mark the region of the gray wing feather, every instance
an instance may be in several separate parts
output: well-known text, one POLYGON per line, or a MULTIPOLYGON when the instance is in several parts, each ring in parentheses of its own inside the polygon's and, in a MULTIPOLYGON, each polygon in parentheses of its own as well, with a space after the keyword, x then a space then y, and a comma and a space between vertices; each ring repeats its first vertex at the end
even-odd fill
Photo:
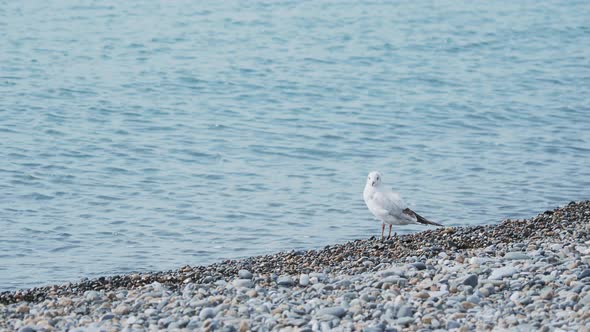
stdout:
POLYGON ((440 224, 430 221, 411 210, 412 209, 407 208, 403 210, 403 213, 416 219, 417 222, 421 224, 431 225, 440 226, 444 226, 440 224))

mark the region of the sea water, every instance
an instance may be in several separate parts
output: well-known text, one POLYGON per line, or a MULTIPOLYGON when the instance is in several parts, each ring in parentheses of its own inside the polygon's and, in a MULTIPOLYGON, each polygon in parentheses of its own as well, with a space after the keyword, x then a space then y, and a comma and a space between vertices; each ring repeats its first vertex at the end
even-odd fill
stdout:
MULTIPOLYGON (((590 7, 586 1, 508 1, 486 2, 452 1, 222 1, 0 1, 0 291, 78 280, 83 277, 169 269, 285 250, 314 248, 380 234, 380 225, 363 205, 362 192, 368 171, 381 170, 385 182, 403 195, 413 209, 427 218, 451 226, 494 224, 505 218, 524 218, 565 203, 590 197, 590 7)), ((395 226, 397 233, 417 232, 421 226, 395 226)))

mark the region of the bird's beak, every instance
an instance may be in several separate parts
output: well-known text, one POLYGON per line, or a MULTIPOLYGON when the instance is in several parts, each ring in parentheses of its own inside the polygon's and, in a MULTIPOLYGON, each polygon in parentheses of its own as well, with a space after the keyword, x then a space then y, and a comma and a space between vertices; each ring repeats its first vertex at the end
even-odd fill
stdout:
POLYGON ((372 185, 374 188, 375 184, 375 181, 372 181, 372 185))

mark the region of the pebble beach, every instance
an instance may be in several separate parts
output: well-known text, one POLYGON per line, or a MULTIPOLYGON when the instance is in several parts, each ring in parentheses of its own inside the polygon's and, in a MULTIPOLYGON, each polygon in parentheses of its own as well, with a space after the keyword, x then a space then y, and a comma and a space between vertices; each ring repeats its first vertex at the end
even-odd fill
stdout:
POLYGON ((374 238, 327 246, 319 250, 281 252, 276 254, 224 261, 206 266, 185 266, 173 271, 111 276, 67 284, 0 293, 0 331, 134 331, 181 330, 224 331, 390 331, 447 330, 464 331, 497 330, 542 331, 590 331, 590 201, 572 203, 524 220, 504 220, 495 225, 439 228, 397 237, 384 242, 374 238))

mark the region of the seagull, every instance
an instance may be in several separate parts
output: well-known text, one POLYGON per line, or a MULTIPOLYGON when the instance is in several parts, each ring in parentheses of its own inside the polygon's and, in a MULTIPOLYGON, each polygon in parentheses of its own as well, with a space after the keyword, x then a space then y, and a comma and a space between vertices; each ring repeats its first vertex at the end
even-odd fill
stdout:
POLYGON ((428 220, 413 211, 408 207, 399 194, 386 187, 382 182, 382 177, 379 172, 375 171, 369 173, 363 193, 364 200, 370 212, 377 218, 382 221, 381 234, 381 241, 384 241, 384 235, 385 223, 389 224, 389 234, 387 239, 391 238, 392 225, 399 225, 416 224, 442 226, 442 225, 428 220))

